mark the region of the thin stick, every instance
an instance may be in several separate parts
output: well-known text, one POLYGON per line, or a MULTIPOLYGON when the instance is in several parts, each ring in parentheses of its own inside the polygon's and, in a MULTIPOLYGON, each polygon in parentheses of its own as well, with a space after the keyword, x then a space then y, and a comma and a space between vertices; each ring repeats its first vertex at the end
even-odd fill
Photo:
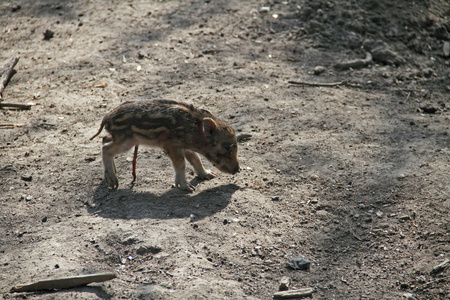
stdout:
POLYGON ((442 281, 450 278, 450 276, 446 276, 448 277, 444 277, 428 282, 423 284, 426 286, 428 286, 434 283, 442 281))
POLYGON ((0 99, 2 99, 2 93, 6 86, 8 82, 11 77, 15 66, 19 60, 19 57, 15 57, 17 58, 12 59, 9 63, 5 65, 1 72, 0 92, 0 99))
POLYGON ((55 290, 71 288, 85 285, 94 282, 101 282, 109 280, 116 278, 116 275, 113 273, 99 273, 101 274, 96 274, 76 276, 56 279, 45 280, 30 284, 13 287, 9 292, 28 292, 40 290, 55 290))
POLYGON ((342 85, 346 86, 355 87, 360 87, 359 85, 348 83, 350 82, 344 81, 338 82, 324 83, 314 82, 296 81, 288 81, 288 83, 298 85, 314 86, 321 87, 333 87, 342 85))
POLYGON ((331 87, 341 85, 345 83, 342 81, 343 82, 325 83, 312 82, 296 81, 288 81, 288 83, 292 84, 301 85, 314 86, 327 87, 331 87))
POLYGON ((25 125, 23 124, 12 124, 14 123, 10 124, 9 123, 7 124, 0 124, 0 129, 2 128, 6 128, 21 127, 25 125))
POLYGON ((13 108, 29 110, 29 109, 36 104, 32 103, 27 104, 9 103, 2 103, 4 102, 0 103, 0 108, 8 107, 13 108))

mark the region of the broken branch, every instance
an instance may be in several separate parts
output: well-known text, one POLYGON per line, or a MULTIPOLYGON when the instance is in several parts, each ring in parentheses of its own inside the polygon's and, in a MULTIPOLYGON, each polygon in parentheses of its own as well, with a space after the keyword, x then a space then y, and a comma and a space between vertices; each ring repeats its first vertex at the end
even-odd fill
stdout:
POLYGON ((331 87, 343 85, 345 86, 356 87, 360 87, 359 85, 348 83, 350 82, 345 81, 328 83, 311 82, 297 81, 288 81, 288 83, 298 85, 314 86, 321 87, 331 87))
POLYGON ((302 289, 294 290, 278 292, 273 295, 273 299, 293 299, 298 298, 311 297, 313 292, 314 292, 314 288, 304 288, 302 289))
POLYGON ((7 129, 17 127, 21 127, 25 125, 23 124, 18 124, 10 123, 12 124, 7 123, 9 124, 0 124, 0 129, 7 129))
POLYGON ((366 56, 364 59, 357 59, 344 62, 337 63, 334 67, 337 69, 345 70, 348 69, 353 68, 353 69, 366 67, 367 66, 372 62, 372 55, 368 52, 367 51, 366 56))
POLYGON ((2 93, 10 79, 13 73, 13 70, 15 66, 19 60, 19 57, 17 57, 13 59, 8 63, 4 66, 0 72, 1 76, 0 87, 0 99, 2 99, 2 93))
POLYGON ((12 108, 28 110, 33 106, 36 104, 32 103, 25 104, 11 103, 0 103, 0 108, 8 107, 12 108))
POLYGON ((94 282, 101 282, 109 280, 116 278, 115 273, 99 273, 101 274, 96 274, 76 276, 56 279, 45 280, 30 284, 13 287, 9 292, 28 292, 42 290, 55 290, 71 288, 85 285, 94 282))

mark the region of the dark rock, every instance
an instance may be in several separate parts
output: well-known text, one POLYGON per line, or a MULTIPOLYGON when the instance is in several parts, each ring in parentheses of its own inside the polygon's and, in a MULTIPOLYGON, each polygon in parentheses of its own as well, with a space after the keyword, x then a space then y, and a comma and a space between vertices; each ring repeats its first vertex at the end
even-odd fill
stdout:
POLYGON ((125 239, 122 242, 123 245, 131 245, 137 243, 139 240, 137 238, 133 237, 130 237, 125 239))
POLYGON ((21 9, 21 6, 19 5, 14 5, 11 7, 11 11, 14 12, 15 12, 21 9))
POLYGON ((385 64, 392 65, 402 65, 405 61, 400 55, 390 49, 386 43, 380 40, 375 41, 371 40, 366 40, 363 44, 364 49, 365 49, 371 53, 374 61, 377 61, 385 64))
POLYGON ((251 134, 247 134, 243 133, 244 134, 239 134, 236 138, 238 143, 239 141, 239 143, 242 142, 249 141, 250 140, 252 136, 251 134))
POLYGON ((298 258, 296 258, 287 262, 287 266, 291 267, 293 269, 298 270, 302 270, 309 271, 310 269, 310 261, 307 260, 307 259, 300 257, 298 258))
POLYGON ((29 182, 33 181, 32 180, 32 176, 27 174, 28 175, 23 175, 21 176, 21 180, 29 182))
POLYGON ((54 37, 54 32, 50 30, 46 30, 43 34, 44 34, 44 40, 49 40, 54 37))
POLYGON ((150 252, 149 248, 145 246, 142 246, 140 247, 136 250, 136 253, 139 255, 144 255, 150 252))
POLYGON ((400 286, 401 289, 408 289, 409 288, 409 284, 405 283, 401 283, 400 286))
POLYGON ((424 113, 431 114, 435 114, 439 109, 433 106, 427 105, 422 105, 424 106, 420 106, 420 111, 424 113))
POLYGON ((161 252, 162 250, 163 249, 157 246, 150 246, 148 247, 147 247, 150 253, 155 254, 157 254, 161 252))

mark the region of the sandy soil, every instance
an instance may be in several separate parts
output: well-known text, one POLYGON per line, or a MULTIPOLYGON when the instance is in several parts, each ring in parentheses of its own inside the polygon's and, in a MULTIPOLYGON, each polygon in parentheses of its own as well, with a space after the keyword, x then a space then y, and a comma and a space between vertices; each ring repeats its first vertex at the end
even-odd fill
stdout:
POLYGON ((450 257, 450 179, 449 175, 450 89, 450 62, 446 48, 450 40, 450 4, 445 0, 266 1, 100 1, 76 0, 7 1, 0 2, 0 65, 20 56, 15 73, 3 93, 3 102, 37 104, 29 110, 0 109, 0 124, 23 124, 17 127, 0 127, 0 298, 16 299, 271 299, 284 275, 291 279, 290 289, 314 287, 313 299, 450 299, 450 268, 433 273, 432 269, 450 257), (89 142, 105 114, 124 100, 162 98, 184 101, 207 109, 231 123, 241 140, 239 154, 242 171, 234 176, 219 173, 212 181, 199 181, 189 168, 188 176, 198 188, 191 194, 172 188, 173 172, 168 159, 160 149, 140 148, 136 185, 130 187, 132 151, 117 158, 120 188, 112 192, 102 183, 101 138, 89 142), (52 292, 8 293, 12 286, 44 279, 108 271, 116 272, 118 279, 85 287, 52 292), (336 63, 365 58, 368 51, 373 58, 359 68, 336 69, 336 63), (310 271, 292 270, 285 263, 300 256, 312 262, 310 271), (333 86, 320 86, 316 83, 341 83, 333 86), (295 84, 291 81, 315 83, 311 85, 295 84), (54 36, 43 39, 47 29, 54 36))

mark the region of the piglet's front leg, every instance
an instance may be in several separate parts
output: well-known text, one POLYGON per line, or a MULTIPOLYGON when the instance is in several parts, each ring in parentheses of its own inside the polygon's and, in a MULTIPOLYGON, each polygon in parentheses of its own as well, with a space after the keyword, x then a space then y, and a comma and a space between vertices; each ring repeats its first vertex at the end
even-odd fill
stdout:
POLYGON ((164 147, 165 151, 171 160, 174 168, 175 174, 175 186, 180 188, 186 191, 190 191, 190 192, 195 190, 194 186, 187 182, 185 172, 185 158, 183 149, 172 148, 168 147, 164 147))
POLYGON ((195 172, 199 178, 206 180, 209 180, 215 177, 215 175, 212 171, 208 170, 205 169, 197 153, 194 152, 190 150, 185 150, 185 156, 186 158, 193 167, 195 172))

